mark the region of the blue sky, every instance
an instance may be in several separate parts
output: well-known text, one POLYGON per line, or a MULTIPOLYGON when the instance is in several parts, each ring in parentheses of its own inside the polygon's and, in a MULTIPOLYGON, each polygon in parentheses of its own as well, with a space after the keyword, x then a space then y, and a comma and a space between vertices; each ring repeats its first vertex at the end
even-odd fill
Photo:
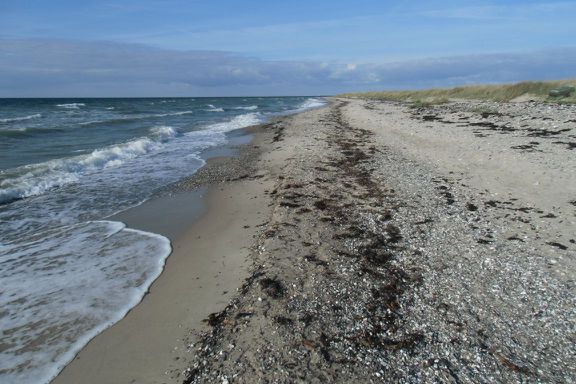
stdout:
POLYGON ((344 1, 272 1, 118 0, 114 1, 2 0, 0 4, 0 97, 19 96, 184 96, 298 94, 327 94, 355 90, 446 86, 475 83, 576 77, 576 1, 378 1, 366 0, 344 1))

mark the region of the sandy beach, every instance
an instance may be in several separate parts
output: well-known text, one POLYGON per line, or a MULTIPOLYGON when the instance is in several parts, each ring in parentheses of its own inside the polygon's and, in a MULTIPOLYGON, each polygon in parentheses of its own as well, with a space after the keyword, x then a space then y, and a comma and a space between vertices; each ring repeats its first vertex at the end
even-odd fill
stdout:
POLYGON ((266 2, 210 1, 3 1, 0 6, 0 353, 0 384, 233 384, 402 383, 500 384, 576 383, 576 43, 576 1, 317 1, 266 2))
POLYGON ((153 224, 173 237, 173 250, 165 269, 144 300, 121 321, 94 339, 53 383, 406 382, 570 382, 576 378, 574 348, 575 317, 574 272, 576 204, 576 107, 531 102, 511 103, 457 101, 442 105, 413 108, 401 103, 351 99, 332 99, 330 106, 287 117, 251 129, 255 140, 241 147, 237 156, 214 157, 196 176, 178 183, 165 198, 140 208, 130 220, 146 229, 146 224, 172 217, 179 225, 153 224), (180 210, 169 207, 185 206, 187 199, 197 205, 180 210))
MULTIPOLYGON (((208 164, 192 177, 172 187, 162 196, 114 217, 136 228, 163 234, 173 239, 173 251, 160 278, 154 283, 141 303, 121 321, 92 340, 53 382, 58 383, 150 383, 179 382, 183 370, 181 358, 188 355, 184 343, 192 329, 199 331, 205 329, 208 315, 225 307, 247 275, 249 249, 260 226, 267 218, 267 204, 265 191, 270 183, 257 175, 256 163, 261 152, 259 143, 273 136, 273 131, 259 136, 248 146, 243 146, 239 155, 236 146, 210 150, 208 164)), ((231 139, 232 143, 244 141, 253 135, 243 129, 242 140, 231 139)))

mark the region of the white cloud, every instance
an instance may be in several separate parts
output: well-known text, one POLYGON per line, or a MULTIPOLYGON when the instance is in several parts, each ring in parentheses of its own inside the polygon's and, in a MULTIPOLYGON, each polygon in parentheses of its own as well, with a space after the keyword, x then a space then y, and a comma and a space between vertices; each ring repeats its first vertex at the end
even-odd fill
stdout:
POLYGON ((506 53, 486 55, 472 55, 393 62, 367 63, 346 63, 311 61, 265 60, 219 51, 178 51, 152 48, 143 45, 102 42, 80 42, 60 40, 22 39, 0 39, 0 97, 41 96, 175 96, 327 94, 356 90, 391 88, 419 88, 433 86, 448 86, 470 83, 515 81, 529 79, 544 79, 576 77, 576 48, 570 48, 520 53, 506 53))

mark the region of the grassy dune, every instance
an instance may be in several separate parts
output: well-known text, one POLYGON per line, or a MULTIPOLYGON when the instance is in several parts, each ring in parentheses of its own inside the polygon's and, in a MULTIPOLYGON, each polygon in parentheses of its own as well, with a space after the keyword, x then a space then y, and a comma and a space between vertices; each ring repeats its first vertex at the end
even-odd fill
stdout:
POLYGON ((576 79, 569 80, 545 81, 529 81, 512 84, 467 86, 452 88, 444 88, 420 90, 400 91, 389 91, 358 93, 351 93, 339 95, 345 97, 401 101, 425 104, 439 104, 447 102, 451 99, 464 99, 487 100, 503 102, 507 102, 515 99, 524 96, 544 101, 564 103, 576 103, 576 92, 574 92, 568 97, 553 97, 549 96, 549 92, 554 89, 564 86, 576 86, 576 79))

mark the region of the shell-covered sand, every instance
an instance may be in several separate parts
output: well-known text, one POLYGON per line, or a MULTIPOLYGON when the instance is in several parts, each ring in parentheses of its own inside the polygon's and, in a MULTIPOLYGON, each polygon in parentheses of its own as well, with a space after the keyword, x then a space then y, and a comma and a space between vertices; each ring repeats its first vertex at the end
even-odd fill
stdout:
POLYGON ((250 253, 251 273, 228 306, 208 318, 210 329, 205 332, 192 331, 186 343, 185 371, 172 371, 172 378, 188 383, 391 382, 416 383, 424 382, 483 383, 510 382, 570 382, 576 380, 574 262, 576 243, 576 107, 538 103, 453 102, 445 105, 415 108, 400 103, 336 99, 328 107, 277 120, 261 129, 274 132, 263 144, 257 168, 244 176, 267 180, 268 218, 259 228, 250 253))

